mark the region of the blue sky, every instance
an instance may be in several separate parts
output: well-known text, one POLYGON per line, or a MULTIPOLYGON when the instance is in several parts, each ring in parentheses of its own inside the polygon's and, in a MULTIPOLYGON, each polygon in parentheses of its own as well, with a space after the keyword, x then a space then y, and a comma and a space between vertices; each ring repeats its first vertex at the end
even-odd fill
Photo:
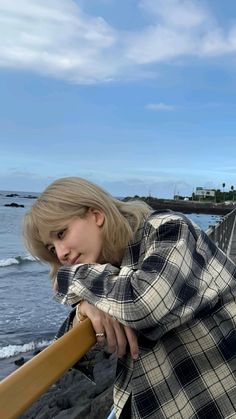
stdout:
POLYGON ((172 198, 174 194, 190 195, 197 186, 222 189, 222 183, 226 183, 226 191, 236 184, 236 0, 128 0, 124 1, 106 0, 19 0, 15 2, 0 0, 0 147, 1 153, 0 190, 41 191, 56 178, 67 176, 80 176, 97 183, 116 196, 135 195, 149 195, 172 198))

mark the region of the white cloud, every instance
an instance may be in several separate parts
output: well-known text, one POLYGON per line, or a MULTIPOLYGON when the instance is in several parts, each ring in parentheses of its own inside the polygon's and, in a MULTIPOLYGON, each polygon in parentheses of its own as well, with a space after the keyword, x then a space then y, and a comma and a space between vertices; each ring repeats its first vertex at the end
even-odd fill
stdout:
POLYGON ((116 41, 115 31, 100 17, 95 18, 84 14, 72 0, 53 0, 47 4, 42 0, 19 0, 12 4, 6 0, 1 0, 0 5, 0 65, 7 67, 29 69, 42 74, 47 74, 75 81, 81 83, 87 83, 99 80, 105 80, 113 75, 114 71, 111 71, 109 64, 102 55, 103 51, 112 50, 116 41))
POLYGON ((159 25, 151 26, 139 33, 129 35, 127 42, 127 49, 126 54, 130 61, 136 64, 153 64, 159 62, 167 62, 173 58, 185 55, 192 55, 193 47, 196 49, 195 41, 190 37, 188 33, 181 32, 159 25))
POLYGON ((221 28, 214 28, 206 34, 203 40, 201 47, 200 54, 204 56, 218 56, 226 54, 234 53, 236 50, 236 28, 232 28, 226 36, 221 28))
POLYGON ((30 70, 39 74, 48 75, 77 83, 90 83, 103 82, 115 79, 121 79, 143 77, 153 77, 158 68, 158 63, 168 63, 181 57, 183 62, 190 57, 213 57, 236 53, 236 26, 232 26, 227 31, 219 26, 213 16, 203 3, 196 0, 139 0, 139 12, 147 14, 150 20, 148 25, 136 32, 132 27, 128 30, 115 29, 112 25, 99 16, 95 17, 86 14, 74 0, 52 0, 48 2, 41 0, 18 0, 14 3, 7 0, 0 0, 0 66, 10 68, 30 70))
POLYGON ((140 0, 140 8, 151 15, 161 19, 166 25, 171 26, 186 28, 193 28, 198 26, 210 19, 210 16, 206 7, 198 1, 192 0, 140 0))
POLYGON ((146 107, 148 109, 156 111, 172 111, 176 108, 174 106, 162 103, 149 103, 151 104, 147 104, 146 107))

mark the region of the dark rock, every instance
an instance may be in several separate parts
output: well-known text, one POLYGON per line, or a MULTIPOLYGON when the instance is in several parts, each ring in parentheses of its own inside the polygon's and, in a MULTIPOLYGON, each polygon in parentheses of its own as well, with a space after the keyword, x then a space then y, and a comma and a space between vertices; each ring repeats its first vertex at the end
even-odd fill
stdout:
POLYGON ((7 194, 6 197, 17 197, 20 195, 13 193, 11 194, 7 194))
POLYGON ((25 361, 24 357, 20 357, 22 358, 19 358, 14 361, 15 365, 20 366, 22 366, 25 362, 25 361))
POLYGON ((17 207, 15 208, 19 207, 24 208, 24 205, 22 204, 18 204, 14 202, 10 204, 6 204, 3 206, 8 207, 17 207))
POLYGON ((33 353, 33 356, 35 356, 41 352, 41 350, 40 349, 36 349, 33 353))
POLYGON ((116 364, 116 358, 112 355, 109 359, 105 359, 96 365, 94 373, 96 383, 92 382, 88 379, 79 371, 75 369, 71 369, 66 373, 38 399, 19 419, 50 419, 54 418, 61 419, 76 419, 80 418, 87 419, 103 419, 107 417, 111 409, 113 402, 113 385, 115 376, 116 364))
POLYGON ((63 397, 59 399, 58 399, 56 404, 60 409, 61 410, 66 410, 71 408, 72 407, 72 403, 71 403, 70 399, 66 398, 67 397, 63 397))
POLYGON ((111 386, 103 392, 93 400, 91 406, 90 414, 91 415, 84 419, 86 419, 91 418, 102 419, 107 417, 110 412, 111 408, 113 404, 113 386, 111 386))

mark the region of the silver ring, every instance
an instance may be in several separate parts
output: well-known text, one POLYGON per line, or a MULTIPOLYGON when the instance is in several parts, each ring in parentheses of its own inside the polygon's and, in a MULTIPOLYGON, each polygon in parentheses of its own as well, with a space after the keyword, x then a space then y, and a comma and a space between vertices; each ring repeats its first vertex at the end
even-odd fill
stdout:
POLYGON ((100 333, 96 333, 96 337, 104 337, 105 335, 105 333, 101 332, 100 333))

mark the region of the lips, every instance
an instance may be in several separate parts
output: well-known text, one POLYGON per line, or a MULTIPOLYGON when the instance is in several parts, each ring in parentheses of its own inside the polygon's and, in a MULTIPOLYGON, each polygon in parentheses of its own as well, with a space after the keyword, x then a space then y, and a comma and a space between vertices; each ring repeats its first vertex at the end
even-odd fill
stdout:
POLYGON ((80 264, 78 263, 80 263, 79 259, 81 255, 80 253, 79 255, 78 255, 73 259, 70 261, 70 265, 80 264))

